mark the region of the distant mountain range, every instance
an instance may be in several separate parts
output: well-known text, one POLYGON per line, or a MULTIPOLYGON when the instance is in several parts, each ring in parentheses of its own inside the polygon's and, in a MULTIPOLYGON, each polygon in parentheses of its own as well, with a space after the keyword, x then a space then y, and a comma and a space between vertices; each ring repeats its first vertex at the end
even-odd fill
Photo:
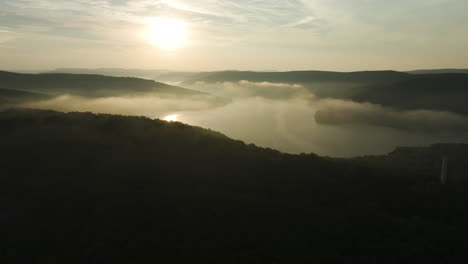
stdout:
POLYGON ((393 107, 399 109, 426 109, 444 111, 449 111, 460 114, 468 115, 468 104, 465 102, 468 97, 468 74, 423 74, 417 75, 413 78, 394 82, 377 84, 367 87, 351 98, 356 101, 363 102, 368 102, 393 107))
MULTIPOLYGON (((60 68, 52 70, 9 70, 13 72, 24 73, 59 73, 82 74, 94 74, 118 77, 135 77, 149 79, 156 79, 161 78, 160 81, 165 81, 165 79, 172 79, 175 81, 180 81, 198 74, 204 74, 211 75, 212 73, 227 72, 244 72, 242 71, 214 71, 210 72, 204 71, 199 72, 197 71, 182 71, 158 69, 137 69, 115 68, 60 68)), ((404 73, 417 74, 430 74, 453 73, 468 73, 468 69, 462 69, 449 68, 445 69, 423 69, 407 71, 404 73)), ((256 71, 263 73, 280 73, 283 71, 256 71)), ((326 71, 291 71, 294 72, 328 72, 326 71)), ((346 73, 344 72, 334 72, 337 73, 346 73)))
POLYGON ((228 82, 238 82, 243 80, 247 81, 256 82, 290 83, 304 84, 317 83, 365 83, 386 82, 404 79, 411 78, 410 74, 393 71, 374 71, 352 72, 347 73, 339 72, 315 71, 301 71, 279 72, 264 72, 242 71, 222 71, 220 72, 204 72, 193 75, 185 79, 183 84, 191 84, 199 82, 207 83, 228 82))
POLYGON ((178 82, 197 73, 194 72, 174 71, 166 70, 155 70, 133 69, 107 68, 90 69, 74 68, 62 68, 51 71, 43 72, 44 73, 58 73, 81 74, 93 74, 109 76, 118 77, 132 77, 156 80, 163 82, 178 82))
POLYGON ((181 84, 189 87, 197 82, 199 85, 226 82, 238 82, 242 81, 299 84, 321 98, 334 98, 373 103, 400 109, 423 109, 445 111, 450 111, 468 116, 468 105, 465 101, 468 96, 468 74, 458 73, 418 74, 390 71, 373 71, 344 73, 336 72, 309 71, 293 72, 256 72, 229 71, 221 72, 200 73, 189 77, 181 84))
POLYGON ((454 73, 461 73, 466 74, 468 73, 468 69, 429 69, 427 70, 420 70, 408 71, 408 73, 415 74, 437 74, 454 73))
POLYGON ((131 77, 112 77, 100 75, 82 74, 64 74, 60 73, 54 74, 24 74, 0 71, 0 88, 6 89, 30 91, 54 94, 58 94, 69 93, 75 95, 94 97, 103 96, 111 96, 141 93, 160 93, 180 95, 199 95, 203 94, 202 92, 191 90, 169 85, 151 80, 142 79, 131 77))
MULTIPOLYGON (((115 96, 147 93, 168 94, 179 96, 209 95, 202 92, 169 85, 148 79, 141 79, 133 77, 114 77, 92 74, 95 71, 117 75, 148 74, 153 75, 157 74, 173 80, 179 80, 180 85, 195 89, 199 86, 221 84, 226 82, 235 83, 246 81, 256 83, 273 83, 298 84, 320 98, 335 98, 360 102, 368 102, 404 110, 421 109, 455 112, 459 114, 468 115, 468 104, 464 103, 468 95, 468 74, 462 73, 444 73, 451 70, 444 70, 418 71, 410 73, 391 71, 369 71, 344 73, 340 72, 311 71, 273 72, 231 71, 192 73, 184 72, 108 69, 89 70, 85 69, 64 69, 64 71, 75 72, 80 74, 57 73, 37 74, 23 74, 7 72, 0 72, 0 89, 17 90, 47 95, 68 94, 90 97, 115 96)), ((268 96, 269 90, 264 88, 261 92, 268 96)), ((462 72, 466 70, 456 70, 462 72)))

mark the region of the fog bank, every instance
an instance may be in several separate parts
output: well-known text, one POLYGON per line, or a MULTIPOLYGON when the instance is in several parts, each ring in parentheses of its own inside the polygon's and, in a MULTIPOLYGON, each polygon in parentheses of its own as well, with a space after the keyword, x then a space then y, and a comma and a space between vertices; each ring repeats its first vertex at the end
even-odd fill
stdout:
POLYGON ((192 125, 213 129, 233 138, 264 147, 268 147, 291 153, 313 153, 330 156, 341 157, 388 153, 397 146, 412 145, 427 145, 435 143, 458 142, 468 142, 468 121, 465 117, 451 113, 424 110, 400 111, 377 105, 333 99, 320 99, 300 85, 295 84, 241 81, 237 83, 228 82, 206 85, 201 83, 197 84, 198 90, 233 99, 223 105, 215 103, 207 97, 201 96, 186 97, 149 95, 96 98, 86 98, 68 95, 63 95, 53 99, 24 104, 25 107, 63 111, 85 111, 116 114, 146 116, 152 118, 162 118, 168 115, 177 115, 177 120, 192 125))

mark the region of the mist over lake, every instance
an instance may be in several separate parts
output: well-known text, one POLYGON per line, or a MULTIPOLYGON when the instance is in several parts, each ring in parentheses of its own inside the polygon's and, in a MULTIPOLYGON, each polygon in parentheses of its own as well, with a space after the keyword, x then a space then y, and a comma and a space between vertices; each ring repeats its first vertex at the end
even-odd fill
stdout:
MULTIPOLYGON (((399 109, 366 102, 361 103, 337 96, 322 96, 315 94, 327 90, 337 89, 340 95, 345 93, 341 91, 343 85, 335 84, 307 84, 276 82, 258 82, 242 80, 234 82, 217 82, 213 83, 195 82, 185 87, 207 94, 194 95, 181 97, 172 95, 150 94, 112 95, 112 93, 95 98, 67 94, 59 95, 51 99, 34 101, 21 105, 29 108, 48 109, 68 112, 79 111, 143 116, 162 119, 169 115, 176 115, 177 121, 218 131, 232 138, 289 153, 309 153, 337 157, 347 157, 382 154, 388 153, 398 146, 419 145, 424 146, 436 143, 468 142, 468 119, 459 114, 448 111, 420 109, 399 109), (213 97, 222 98, 222 102, 212 99, 213 97)), ((183 80, 171 83, 181 84, 183 80)))

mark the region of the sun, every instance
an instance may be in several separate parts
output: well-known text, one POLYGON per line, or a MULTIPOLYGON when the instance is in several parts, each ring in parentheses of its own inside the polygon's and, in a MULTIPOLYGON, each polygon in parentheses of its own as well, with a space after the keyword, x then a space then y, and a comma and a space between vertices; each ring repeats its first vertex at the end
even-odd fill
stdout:
POLYGON ((163 120, 165 121, 172 122, 176 122, 177 120, 178 115, 174 115, 176 114, 173 115, 169 115, 164 117, 163 120))
POLYGON ((150 20, 149 38, 152 43, 162 48, 177 48, 183 45, 186 39, 186 25, 184 21, 172 19, 164 18, 154 18, 150 20))

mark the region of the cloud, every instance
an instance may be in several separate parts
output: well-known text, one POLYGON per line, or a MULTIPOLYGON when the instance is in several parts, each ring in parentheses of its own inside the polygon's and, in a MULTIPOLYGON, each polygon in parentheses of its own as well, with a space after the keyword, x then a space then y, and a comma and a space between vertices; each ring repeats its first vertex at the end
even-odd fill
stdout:
MULTIPOLYGON (((356 0, 356 2, 337 0, 135 0, 128 1, 117 0, 2 0, 2 8, 0 12, 0 25, 13 30, 22 37, 16 38, 12 50, 0 52, 4 62, 6 57, 29 57, 29 64, 41 64, 43 68, 58 67, 129 67, 127 63, 130 53, 140 53, 143 58, 153 57, 147 60, 136 60, 130 67, 151 68, 171 68, 196 70, 243 69, 267 69, 284 70, 313 68, 346 71, 367 69, 400 69, 442 67, 466 67, 466 58, 460 55, 468 42, 465 26, 468 22, 464 11, 468 8, 468 2, 436 0, 426 1, 396 1, 356 0), (189 26, 190 37, 187 46, 179 50, 180 57, 172 60, 164 53, 154 49, 147 41, 149 18, 159 16, 185 20, 189 26), (74 54, 78 52, 99 54, 94 62, 60 58, 55 51, 57 45, 68 54, 74 54), (49 58, 61 65, 53 65, 41 57, 43 53, 50 53, 49 58), (46 50, 30 49, 31 43, 42 43, 46 50), (87 42, 70 47, 63 39, 87 42), (105 52, 96 47, 96 42, 105 46, 105 52), (113 64, 119 58, 119 65, 113 64), (427 54, 431 54, 432 59, 428 59, 427 54), (248 56, 250 60, 241 59, 248 56)), ((17 59, 11 59, 12 64, 20 64, 17 59)))
POLYGON ((287 27, 296 28, 300 28, 307 29, 317 27, 322 25, 324 23, 321 21, 313 16, 308 16, 304 18, 289 24, 285 25, 287 27))
POLYGON ((307 12, 302 2, 295 0, 286 1, 272 0, 264 0, 256 1, 248 0, 232 1, 210 0, 191 1, 187 0, 168 0, 163 2, 164 4, 176 9, 196 14, 207 16, 214 18, 221 18, 229 20, 233 23, 238 24, 244 24, 248 23, 252 25, 266 24, 270 25, 275 24, 280 25, 285 23, 283 22, 293 20, 299 16, 304 16, 307 12))
POLYGON ((62 95, 52 99, 23 104, 22 107, 41 109, 48 109, 67 112, 76 111, 103 113, 109 113, 114 114, 146 116, 153 118, 159 118, 182 111, 197 111, 217 107, 218 104, 203 97, 192 97, 188 99, 176 97, 165 97, 145 95, 146 96, 131 96, 96 98, 92 99, 68 95, 62 95))
POLYGON ((16 33, 9 30, 0 28, 0 43, 2 43, 15 39, 17 35, 16 33))
POLYGON ((208 84, 203 82, 198 82, 191 88, 198 90, 200 90, 223 97, 236 98, 259 97, 282 100, 300 96, 306 98, 311 95, 302 85, 285 83, 261 82, 252 82, 244 80, 237 82, 220 82, 212 84, 208 84))
POLYGON ((326 125, 343 126, 356 126, 363 125, 367 126, 388 127, 408 131, 427 133, 437 133, 452 132, 459 133, 468 130, 468 119, 460 115, 448 112, 425 110, 419 110, 401 111, 369 103, 358 103, 346 101, 334 100, 326 100, 321 103, 321 106, 315 114, 315 119, 317 123, 326 125))
POLYGON ((281 88, 294 89, 303 88, 303 86, 298 84, 281 83, 265 82, 252 82, 245 80, 241 80, 238 84, 242 86, 264 87, 274 87, 281 88))
POLYGON ((272 0, 264 0, 256 1, 250 0, 232 1, 210 0, 191 1, 187 0, 138 0, 128 1, 96 0, 77 0, 69 1, 47 0, 6 0, 7 9, 14 12, 20 10, 29 17, 34 17, 44 19, 49 19, 59 14, 67 15, 70 19, 63 21, 74 21, 86 18, 93 18, 97 21, 108 20, 122 20, 131 23, 144 22, 146 18, 154 16, 169 16, 174 15, 196 21, 202 20, 234 25, 250 24, 250 26, 267 25, 279 25, 287 23, 291 23, 299 17, 307 17, 311 13, 301 1, 295 0, 286 1, 272 0))

